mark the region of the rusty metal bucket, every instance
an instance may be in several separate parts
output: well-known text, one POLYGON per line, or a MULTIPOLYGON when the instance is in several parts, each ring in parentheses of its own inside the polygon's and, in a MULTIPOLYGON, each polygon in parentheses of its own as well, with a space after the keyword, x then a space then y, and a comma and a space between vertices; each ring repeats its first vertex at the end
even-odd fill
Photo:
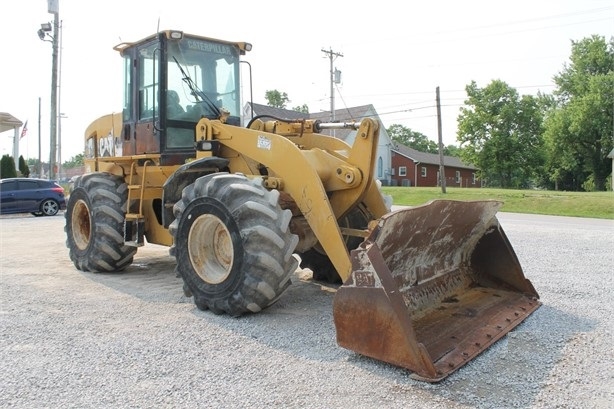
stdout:
POLYGON ((422 206, 395 211, 382 217, 373 231, 357 249, 352 251, 352 273, 335 295, 333 310, 338 345, 367 356, 409 369, 413 378, 430 382, 440 381, 483 351, 518 325, 541 305, 538 294, 524 274, 517 258, 495 215, 502 203, 495 201, 466 202, 445 200, 436 200, 422 206))

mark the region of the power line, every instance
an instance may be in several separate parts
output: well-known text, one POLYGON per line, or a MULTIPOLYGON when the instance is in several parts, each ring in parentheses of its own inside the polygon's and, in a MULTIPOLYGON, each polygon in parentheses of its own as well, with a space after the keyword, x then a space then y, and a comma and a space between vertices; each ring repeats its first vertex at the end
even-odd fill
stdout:
MULTIPOLYGON (((501 23, 486 25, 473 27, 469 27, 452 30, 446 30, 433 33, 436 34, 449 34, 464 31, 470 31, 494 28, 498 28, 504 26, 516 25, 547 20, 558 19, 563 17, 576 16, 586 14, 602 13, 605 11, 609 11, 614 10, 614 7, 603 7, 601 8, 593 9, 555 15, 519 20, 501 23)), ((597 20, 592 20, 589 22, 596 21, 602 21, 607 19, 601 19, 597 20)), ((575 24, 581 24, 584 22, 572 23, 575 24)), ((553 27, 559 27, 558 25, 553 27)), ((565 24, 565 26, 570 24, 565 24)))
MULTIPOLYGON (((418 33, 413 38, 427 39, 424 41, 414 41, 406 42, 404 46, 413 45, 422 45, 445 42, 458 41, 463 41, 469 39, 488 37, 540 30, 545 30, 554 28, 612 20, 612 16, 587 20, 529 28, 521 30, 498 32, 490 32, 486 34, 468 35, 470 36, 458 35, 451 36, 451 34, 484 30, 504 28, 510 26, 516 26, 524 24, 537 23, 537 22, 591 14, 598 14, 601 16, 606 12, 614 11, 614 7, 603 7, 593 9, 533 18, 472 27, 463 27, 455 29, 439 31, 418 33), (441 38, 432 38, 442 36, 441 38)), ((355 43, 357 45, 364 46, 365 42, 355 43)), ((387 39, 378 39, 377 41, 384 41, 387 39)), ((396 38, 389 38, 388 40, 396 40, 396 38)), ((352 45, 351 42, 345 45, 352 45)))
MULTIPOLYGON (((409 92, 392 93, 370 94, 359 94, 347 96, 350 98, 370 98, 374 97, 378 98, 391 97, 398 97, 423 94, 432 94, 432 91, 407 91, 409 92)), ((510 85, 511 88, 519 89, 538 88, 553 88, 557 86, 554 84, 537 84, 533 85, 522 85, 514 86, 510 85)), ((465 93, 466 89, 456 89, 450 90, 442 89, 441 91, 442 95, 453 93, 465 93)), ((431 102, 431 100, 426 100, 414 101, 401 104, 397 106, 401 106, 415 104, 420 104, 426 102, 431 102)), ((445 97, 444 100, 456 100, 465 99, 465 97, 445 97)), ((315 101, 318 102, 322 101, 322 99, 315 101)))

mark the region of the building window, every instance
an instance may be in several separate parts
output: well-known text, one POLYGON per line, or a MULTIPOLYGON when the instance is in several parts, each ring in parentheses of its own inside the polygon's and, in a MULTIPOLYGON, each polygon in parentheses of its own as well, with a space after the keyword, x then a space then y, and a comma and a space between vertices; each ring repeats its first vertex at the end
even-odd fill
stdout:
POLYGON ((476 173, 472 173, 472 184, 475 185, 476 183, 476 173))
POLYGON ((426 177, 427 175, 427 167, 421 167, 421 177, 426 177))
POLYGON ((378 169, 377 174, 378 172, 378 178, 383 178, 383 161, 381 157, 378 157, 378 161, 377 168, 378 169))
POLYGON ((399 169, 399 176, 406 176, 407 174, 407 168, 404 166, 400 166, 399 169))
POLYGON ((455 183, 460 183, 461 179, 461 176, 460 171, 456 171, 455 175, 456 175, 455 181, 457 182, 455 183))

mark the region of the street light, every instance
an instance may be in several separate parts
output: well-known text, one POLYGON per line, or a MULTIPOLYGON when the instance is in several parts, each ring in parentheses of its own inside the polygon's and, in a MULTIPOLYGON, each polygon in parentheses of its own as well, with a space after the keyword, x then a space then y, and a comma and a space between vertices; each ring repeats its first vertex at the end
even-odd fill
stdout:
POLYGON ((41 40, 46 41, 50 41, 51 43, 51 40, 45 40, 46 36, 49 36, 50 38, 54 38, 48 33, 52 31, 52 28, 51 23, 44 23, 42 24, 41 25, 41 29, 38 30, 38 35, 41 40))

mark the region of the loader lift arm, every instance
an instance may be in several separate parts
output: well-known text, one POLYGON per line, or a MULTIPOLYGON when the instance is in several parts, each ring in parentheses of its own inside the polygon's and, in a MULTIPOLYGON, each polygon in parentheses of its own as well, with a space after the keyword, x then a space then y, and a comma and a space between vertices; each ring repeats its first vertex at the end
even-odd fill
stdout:
MULTIPOLYGON (((378 138, 379 126, 374 119, 363 119, 357 129, 357 138, 352 147, 337 139, 312 132, 323 127, 315 121, 304 121, 287 124, 275 122, 276 133, 258 129, 227 127, 220 122, 202 118, 197 126, 197 140, 215 140, 225 147, 237 153, 232 161, 243 157, 247 168, 250 162, 262 165, 267 169, 268 176, 265 180, 265 186, 287 192, 294 200, 343 280, 350 276, 351 266, 349 253, 344 243, 337 219, 362 200, 372 205, 372 211, 377 218, 387 212, 372 175, 378 138), (333 150, 318 148, 314 146, 325 146, 321 139, 328 139, 328 144, 333 150), (379 200, 370 196, 377 195, 379 200)), ((255 169, 246 169, 245 173, 256 174, 255 169)), ((230 164, 236 170, 239 166, 230 164)))

